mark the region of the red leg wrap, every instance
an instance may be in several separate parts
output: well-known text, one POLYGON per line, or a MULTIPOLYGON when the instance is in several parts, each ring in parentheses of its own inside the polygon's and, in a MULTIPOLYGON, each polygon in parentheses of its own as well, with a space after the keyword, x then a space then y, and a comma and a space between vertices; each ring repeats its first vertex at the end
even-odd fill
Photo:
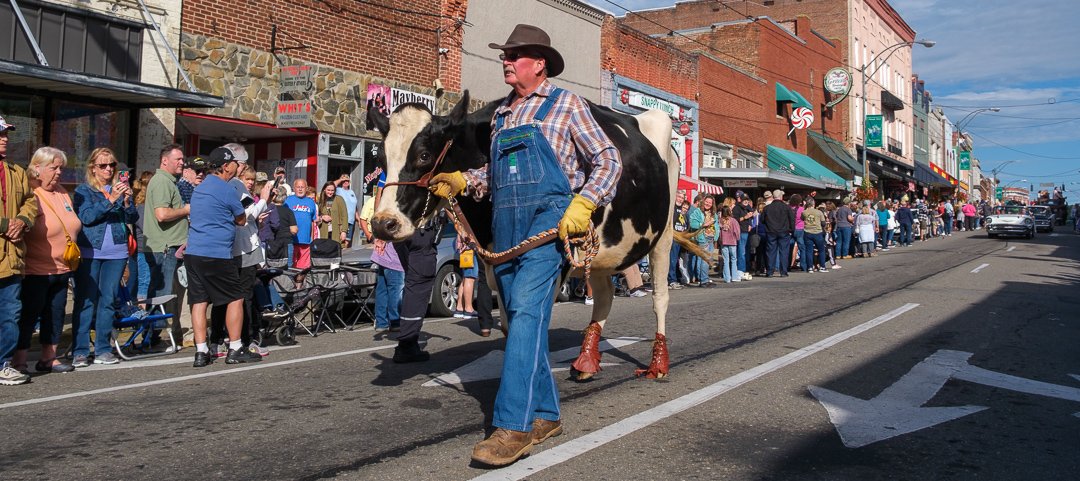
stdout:
POLYGON ((653 379, 665 377, 669 369, 669 358, 666 338, 663 334, 657 333, 653 345, 652 358, 648 369, 641 369, 635 370, 635 375, 638 376, 645 374, 647 379, 653 379))
POLYGON ((572 367, 577 371, 583 373, 595 373, 601 370, 600 366, 601 354, 599 348, 599 344, 602 328, 598 322, 592 321, 584 332, 584 338, 579 357, 572 363, 572 367))

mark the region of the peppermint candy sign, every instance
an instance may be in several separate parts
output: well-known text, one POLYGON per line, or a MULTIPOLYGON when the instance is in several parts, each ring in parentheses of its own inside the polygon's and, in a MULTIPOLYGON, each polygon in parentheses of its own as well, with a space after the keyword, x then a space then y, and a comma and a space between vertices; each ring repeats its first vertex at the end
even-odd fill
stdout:
POLYGON ((814 115, 811 109, 800 107, 793 110, 790 118, 794 128, 801 129, 806 129, 814 122, 814 115))

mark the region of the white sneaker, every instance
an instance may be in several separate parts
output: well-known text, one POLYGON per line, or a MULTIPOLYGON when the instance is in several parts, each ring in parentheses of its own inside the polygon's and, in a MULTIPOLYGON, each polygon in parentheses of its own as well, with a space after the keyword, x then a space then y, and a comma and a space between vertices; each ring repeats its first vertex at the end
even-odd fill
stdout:
POLYGON ((632 290, 628 295, 628 297, 638 298, 647 296, 648 295, 646 291, 643 289, 632 290))
POLYGON ((594 299, 591 297, 589 297, 587 296, 584 301, 584 304, 588 306, 594 305, 594 299))
POLYGON ((5 362, 0 369, 0 385, 18 385, 27 383, 30 379, 30 376, 22 373, 10 366, 10 364, 5 362))
POLYGON ((668 286, 670 290, 678 290, 684 288, 681 284, 677 282, 674 282, 669 284, 669 286, 668 286))

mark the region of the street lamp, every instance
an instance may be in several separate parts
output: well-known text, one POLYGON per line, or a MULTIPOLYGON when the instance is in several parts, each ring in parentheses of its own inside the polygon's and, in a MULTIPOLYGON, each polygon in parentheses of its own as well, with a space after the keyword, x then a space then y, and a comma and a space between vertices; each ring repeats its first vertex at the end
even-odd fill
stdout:
POLYGON ((1001 109, 996 107, 988 107, 986 108, 980 108, 968 113, 968 114, 959 121, 954 124, 957 131, 962 133, 964 128, 979 114, 986 111, 995 112, 1000 112, 1001 109))
POLYGON ((1017 160, 1010 160, 1002 163, 997 166, 991 170, 995 192, 991 203, 992 205, 996 205, 994 201, 997 201, 996 190, 998 183, 998 173, 1002 171, 1004 167, 1012 163, 1017 162, 1017 160))
POLYGON ((863 148, 861 152, 861 161, 863 168, 863 177, 865 183, 869 178, 869 166, 867 160, 866 131, 866 125, 865 125, 867 101, 866 92, 866 86, 870 76, 877 72, 896 51, 901 47, 919 44, 929 48, 933 47, 936 43, 934 40, 919 40, 911 42, 902 42, 889 46, 863 64, 860 69, 862 77, 861 82, 862 97, 861 102, 862 125, 863 131, 862 137, 863 141, 863 148), (879 65, 869 72, 865 70, 887 51, 888 53, 879 65))

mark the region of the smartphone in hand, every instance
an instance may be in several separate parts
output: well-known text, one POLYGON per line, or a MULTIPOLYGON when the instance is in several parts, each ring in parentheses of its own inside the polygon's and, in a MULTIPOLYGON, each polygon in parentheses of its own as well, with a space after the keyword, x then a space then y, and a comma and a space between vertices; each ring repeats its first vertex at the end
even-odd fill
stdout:
POLYGON ((118 182, 123 183, 128 183, 130 178, 130 171, 126 170, 125 170, 118 172, 118 182))

